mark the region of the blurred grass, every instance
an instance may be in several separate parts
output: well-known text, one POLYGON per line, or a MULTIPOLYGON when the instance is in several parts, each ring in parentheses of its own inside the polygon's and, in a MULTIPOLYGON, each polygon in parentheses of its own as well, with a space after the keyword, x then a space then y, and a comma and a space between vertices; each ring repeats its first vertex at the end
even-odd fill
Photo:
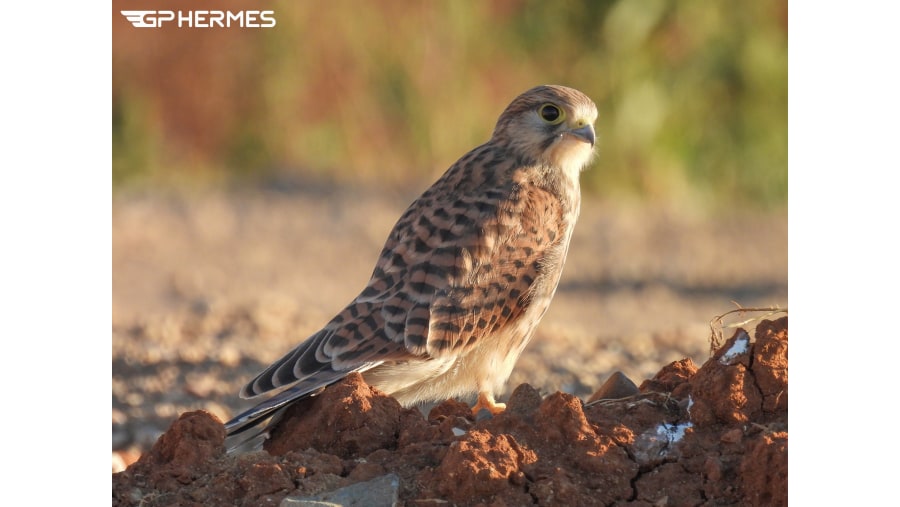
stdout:
MULTIPOLYGON (((781 209, 787 201, 787 3, 782 0, 739 2, 644 0, 592 1, 330 1, 216 2, 216 10, 273 9, 278 22, 274 29, 133 29, 118 11, 136 7, 125 0, 113 1, 113 188, 154 185, 204 185, 210 182, 247 182, 279 176, 386 184, 427 184, 467 150, 489 139, 496 117, 515 95, 539 83, 559 83, 579 88, 597 101, 600 158, 583 177, 585 191, 607 196, 694 204, 707 208, 738 205, 781 209)), ((159 0, 152 9, 200 9, 176 0, 159 0)))

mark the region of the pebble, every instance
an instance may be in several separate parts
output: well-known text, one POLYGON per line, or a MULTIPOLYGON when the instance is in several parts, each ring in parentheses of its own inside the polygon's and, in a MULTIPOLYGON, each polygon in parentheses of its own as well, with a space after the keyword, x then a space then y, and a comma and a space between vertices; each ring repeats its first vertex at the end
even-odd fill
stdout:
POLYGON ((612 374, 602 386, 588 399, 588 403, 603 399, 619 399, 628 397, 640 393, 639 389, 635 383, 619 370, 612 374))

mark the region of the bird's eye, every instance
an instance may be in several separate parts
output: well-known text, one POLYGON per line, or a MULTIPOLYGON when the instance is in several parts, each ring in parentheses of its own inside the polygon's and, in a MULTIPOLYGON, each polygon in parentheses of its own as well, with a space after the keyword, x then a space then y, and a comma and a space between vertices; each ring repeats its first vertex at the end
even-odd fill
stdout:
POLYGON ((548 103, 541 106, 539 112, 540 117, 545 121, 551 124, 558 124, 562 122, 565 116, 563 111, 556 105, 548 103))

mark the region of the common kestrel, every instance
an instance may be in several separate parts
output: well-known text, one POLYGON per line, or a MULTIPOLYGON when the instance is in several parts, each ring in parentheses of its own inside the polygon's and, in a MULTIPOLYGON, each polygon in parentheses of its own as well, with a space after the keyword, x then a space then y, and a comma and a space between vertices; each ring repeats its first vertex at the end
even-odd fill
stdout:
POLYGON ((290 403, 317 393, 352 372, 361 372, 367 383, 395 397, 403 406, 477 394, 474 413, 483 407, 496 414, 506 406, 495 401, 494 394, 501 392, 520 354, 533 335, 556 290, 580 207, 579 174, 592 159, 595 140, 596 105, 585 94, 572 88, 548 85, 532 88, 514 99, 500 116, 490 140, 460 158, 404 212, 388 236, 368 284, 354 300, 321 329, 263 371, 240 391, 241 398, 252 398, 278 390, 282 391, 226 423, 228 434, 234 437, 255 426, 258 430, 247 438, 265 431, 257 426, 290 403))

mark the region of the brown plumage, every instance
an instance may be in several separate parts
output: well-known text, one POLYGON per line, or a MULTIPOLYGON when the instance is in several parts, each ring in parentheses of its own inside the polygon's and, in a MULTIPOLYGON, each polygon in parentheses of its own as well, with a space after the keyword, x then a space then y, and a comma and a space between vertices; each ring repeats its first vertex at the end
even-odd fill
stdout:
POLYGON ((241 397, 250 398, 281 389, 286 389, 225 424, 230 436, 245 432, 291 402, 316 393, 354 371, 361 372, 368 383, 396 397, 404 405, 475 394, 479 397, 473 410, 501 411, 504 406, 494 401, 494 393, 501 391, 518 357, 530 339, 556 290, 580 205, 579 172, 592 160, 597 106, 580 91, 560 86, 538 86, 517 97, 499 117, 491 139, 459 159, 405 211, 389 234, 370 280, 360 294, 325 326, 257 376, 241 390, 241 397))

